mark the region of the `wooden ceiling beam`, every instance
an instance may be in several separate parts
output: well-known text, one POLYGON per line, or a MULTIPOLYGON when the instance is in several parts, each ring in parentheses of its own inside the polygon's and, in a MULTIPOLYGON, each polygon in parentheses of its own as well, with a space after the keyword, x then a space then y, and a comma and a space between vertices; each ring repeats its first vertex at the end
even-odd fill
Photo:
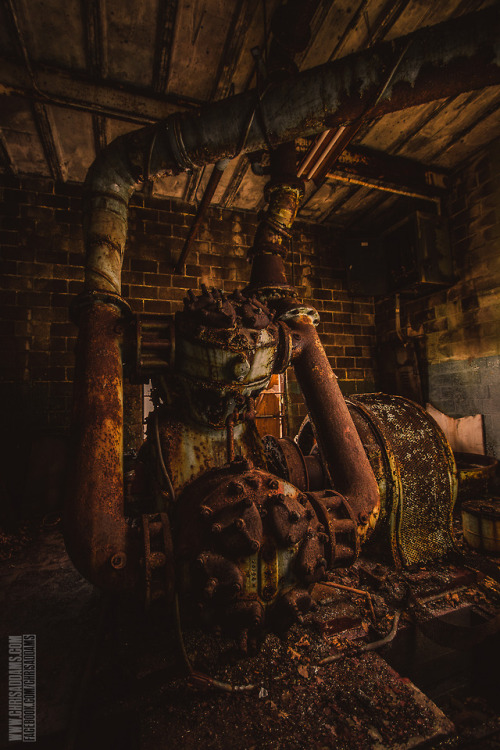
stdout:
POLYGON ((177 15, 178 13, 178 0, 163 0, 159 5, 154 62, 153 69, 153 78, 152 83, 154 91, 159 94, 163 94, 167 91, 170 74, 172 52, 174 44, 177 15))
POLYGON ((137 124, 144 124, 156 122, 181 109, 198 107, 203 103, 197 100, 171 94, 157 95, 132 86, 119 84, 109 81, 92 81, 89 75, 82 75, 47 66, 32 66, 36 82, 36 87, 24 66, 11 60, 0 57, 0 95, 18 95, 31 100, 103 115, 137 124))
POLYGON ((56 126, 50 112, 45 105, 40 102, 32 102, 32 109, 33 115, 44 153, 51 175, 55 181, 64 182, 67 180, 67 170, 56 126))
MULTIPOLYGON (((87 63, 87 67, 91 76, 100 80, 105 79, 108 73, 107 38, 107 22, 105 0, 85 0, 82 4, 82 10, 84 19, 87 63)), ((107 126, 106 117, 100 114, 92 113, 92 120, 95 152, 97 156, 108 144, 107 126)))
POLYGON ((350 146, 339 157, 334 167, 327 175, 328 179, 347 184, 368 187, 387 192, 435 201, 444 195, 448 186, 448 177, 445 171, 431 168, 416 161, 399 156, 395 156, 361 146, 350 146))

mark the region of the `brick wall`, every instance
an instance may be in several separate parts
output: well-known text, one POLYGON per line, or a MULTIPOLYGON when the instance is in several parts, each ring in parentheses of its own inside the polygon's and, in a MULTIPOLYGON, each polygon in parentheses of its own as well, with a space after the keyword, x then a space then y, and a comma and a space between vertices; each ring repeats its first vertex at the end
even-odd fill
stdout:
MULTIPOLYGON (((50 431, 64 434, 69 426, 76 330, 68 317, 68 304, 83 287, 83 244, 81 224, 81 185, 55 185, 51 180, 0 178, 0 328, 2 355, 0 370, 0 405, 5 426, 0 447, 4 465, 17 467, 27 460, 27 447, 34 436, 50 431)), ((185 203, 149 198, 137 192, 131 202, 128 245, 122 273, 123 293, 135 312, 172 313, 181 308, 187 288, 198 288, 203 283, 230 291, 248 281, 250 269, 245 254, 253 239, 257 221, 255 215, 216 209, 211 210, 189 257, 185 275, 172 274, 173 261, 178 257, 195 210, 185 203)), ((299 294, 318 309, 321 315, 320 332, 328 355, 346 393, 373 389, 371 350, 375 330, 373 302, 351 298, 344 288, 344 272, 334 239, 325 228, 297 224, 295 233, 293 263, 288 266, 289 279, 293 273, 299 294)), ((137 387, 126 387, 126 439, 130 447, 139 436, 137 387)), ((293 375, 289 379, 289 417, 294 432, 306 412, 293 375)))
MULTIPOLYGON (((428 399, 438 408, 455 418, 477 413, 484 414, 487 452, 500 458, 500 175, 500 139, 475 156, 454 175, 452 192, 449 203, 450 226, 457 282, 449 288, 421 299, 403 302, 401 316, 403 326, 409 320, 414 331, 422 328, 421 346, 424 356, 423 371, 428 399)), ((380 339, 394 332, 394 298, 378 302, 376 306, 377 333, 380 339)))

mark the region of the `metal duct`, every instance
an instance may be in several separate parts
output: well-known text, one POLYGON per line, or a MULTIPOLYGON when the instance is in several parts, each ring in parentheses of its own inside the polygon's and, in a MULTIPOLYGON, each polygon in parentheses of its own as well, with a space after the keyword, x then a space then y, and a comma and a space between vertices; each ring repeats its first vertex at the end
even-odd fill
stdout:
POLYGON ((441 98, 500 83, 500 10, 496 7, 446 22, 306 71, 269 89, 261 98, 253 91, 206 105, 195 112, 177 113, 159 123, 118 138, 99 156, 90 169, 86 182, 86 288, 120 293, 120 273, 127 231, 128 202, 136 187, 145 180, 216 162, 220 159, 274 145, 367 117, 371 118, 441 98))

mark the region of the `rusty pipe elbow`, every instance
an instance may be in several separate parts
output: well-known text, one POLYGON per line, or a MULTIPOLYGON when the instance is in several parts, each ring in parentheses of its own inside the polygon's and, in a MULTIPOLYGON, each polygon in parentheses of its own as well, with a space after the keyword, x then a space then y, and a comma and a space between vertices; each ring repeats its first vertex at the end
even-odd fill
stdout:
POLYGON ((301 314, 286 320, 292 331, 292 336, 295 340, 292 362, 308 411, 322 457, 335 489, 346 497, 358 521, 360 533, 365 533, 369 524, 373 526, 378 517, 380 508, 380 494, 374 474, 331 367, 311 317, 301 314))

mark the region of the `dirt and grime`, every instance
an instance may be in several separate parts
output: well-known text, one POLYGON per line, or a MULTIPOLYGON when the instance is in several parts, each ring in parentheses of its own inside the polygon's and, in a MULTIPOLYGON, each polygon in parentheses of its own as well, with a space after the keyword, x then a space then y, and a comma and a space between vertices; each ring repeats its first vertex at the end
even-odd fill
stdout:
POLYGON ((261 634, 260 642, 245 656, 224 632, 204 632, 181 613, 181 633, 193 674, 187 676, 171 612, 152 609, 148 614, 125 599, 103 600, 73 569, 64 550, 60 529, 54 523, 30 530, 31 543, 26 545, 23 531, 0 567, 10 605, 3 632, 37 632, 40 649, 38 698, 40 747, 64 748, 71 734, 74 750, 115 746, 137 750, 159 750, 177 745, 183 748, 250 749, 335 748, 339 750, 424 747, 439 748, 495 748, 500 708, 495 682, 499 663, 498 636, 490 635, 483 643, 461 652, 436 645, 415 624, 425 611, 425 621, 469 618, 471 625, 493 621, 500 613, 500 573, 497 564, 468 551, 467 564, 456 560, 399 571, 368 558, 361 558, 353 567, 329 574, 329 580, 310 589, 317 607, 286 632, 261 634), (401 612, 395 639, 373 652, 362 649, 391 635, 397 611, 401 612), (247 690, 219 690, 209 684, 204 674, 232 688, 254 686, 247 690), (90 681, 82 680, 94 649, 90 681), (333 663, 320 664, 331 655, 341 657, 333 663), (410 660, 412 638, 419 648, 410 660), (445 656, 448 663, 443 673, 441 661, 445 656), (84 683, 84 700, 78 699, 84 683), (478 568, 489 565, 487 574, 478 568))

